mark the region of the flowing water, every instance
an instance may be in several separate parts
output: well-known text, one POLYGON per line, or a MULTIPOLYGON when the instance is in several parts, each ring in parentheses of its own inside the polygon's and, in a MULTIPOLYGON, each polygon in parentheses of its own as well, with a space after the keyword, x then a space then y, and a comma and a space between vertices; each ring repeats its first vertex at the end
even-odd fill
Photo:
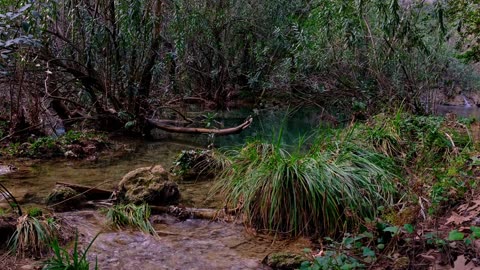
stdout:
MULTIPOLYGON (((169 216, 155 216, 155 227, 160 233, 159 239, 134 231, 114 231, 106 229, 103 215, 94 211, 79 211, 58 214, 79 230, 82 243, 88 243, 98 232, 103 231, 94 243, 91 255, 98 258, 100 269, 269 269, 261 264, 261 260, 270 253, 287 247, 291 251, 300 251, 309 245, 306 241, 287 243, 249 233, 241 224, 200 220, 189 220, 181 221, 169 216)), ((158 133, 158 140, 153 142, 120 142, 122 152, 99 157, 98 161, 79 161, 64 159, 37 162, 26 160, 19 160, 12 163, 18 170, 12 173, 0 176, 0 182, 6 186, 24 208, 34 205, 43 205, 45 198, 57 182, 66 182, 90 186, 96 186, 103 183, 99 188, 113 189, 126 173, 136 168, 160 164, 169 169, 175 157, 182 150, 203 146, 213 142, 218 146, 234 146, 244 142, 249 137, 261 134, 274 135, 284 128, 284 137, 287 142, 292 142, 297 138, 317 127, 320 121, 320 115, 315 109, 308 112, 299 111, 286 118, 284 113, 274 113, 267 110, 261 117, 257 116, 253 126, 241 134, 212 139, 207 136, 189 136, 158 133)), ((179 188, 182 195, 181 203, 188 207, 201 208, 218 208, 222 206, 220 198, 210 197, 211 182, 200 182, 190 184, 180 183, 179 188)), ((246 112, 233 112, 224 122, 225 126, 231 126, 242 122, 246 116, 246 112)), ((6 202, 0 200, 0 208, 8 208, 6 202)), ((7 172, 7 167, 1 167, 0 172, 7 172)))
MULTIPOLYGON (((91 259, 97 258, 101 269, 269 269, 261 264, 261 260, 269 253, 284 249, 297 252, 310 244, 306 241, 299 241, 288 243, 250 233, 241 225, 233 223, 215 222, 203 220, 188 220, 182 221, 170 216, 155 216, 154 225, 160 236, 159 239, 134 231, 113 231, 105 227, 104 215, 95 211, 78 211, 59 214, 69 223, 78 229, 83 243, 88 243, 98 232, 102 232, 92 247, 91 259)), ((98 161, 74 161, 65 159, 37 162, 26 160, 15 161, 13 165, 19 169, 14 172, 0 177, 0 182, 10 190, 25 209, 30 205, 42 205, 47 194, 55 185, 57 181, 93 186, 104 183, 100 188, 113 189, 122 177, 128 172, 136 168, 160 164, 168 169, 180 151, 213 143, 218 146, 234 146, 244 142, 248 137, 263 136, 271 137, 283 132, 283 139, 288 143, 294 143, 297 138, 310 132, 320 125, 322 114, 317 110, 304 110, 293 113, 287 118, 284 113, 265 111, 255 118, 253 126, 240 134, 212 139, 207 136, 177 135, 158 132, 156 142, 120 141, 122 152, 100 157, 98 161)), ((182 195, 182 203, 188 207, 205 208, 221 208, 221 199, 209 196, 212 182, 199 182, 190 184, 180 184, 179 188, 182 195)), ((468 107, 438 106, 439 114, 453 112, 461 116, 475 117, 480 120, 480 110, 475 106, 468 107)), ((242 122, 250 111, 238 111, 222 117, 225 126, 231 126, 242 122)), ((0 175, 11 170, 0 163, 0 175)), ((5 208, 9 206, 0 200, 0 208, 5 208)))
MULTIPOLYGON (((308 246, 307 242, 298 242, 287 243, 270 238, 257 236, 247 231, 242 224, 189 219, 182 221, 168 215, 154 216, 154 228, 159 232, 159 239, 136 231, 115 231, 105 226, 105 216, 97 211, 90 210, 63 213, 57 214, 79 231, 81 243, 87 244, 98 232, 102 232, 93 245, 90 256, 93 261, 98 258, 99 269, 269 269, 260 262, 269 253, 286 248, 298 251, 308 246)), ((17 171, 0 177, 0 181, 10 190, 24 208, 34 205, 42 205, 45 197, 58 181, 94 186, 105 181, 111 181, 100 188, 112 189, 127 172, 136 168, 160 164, 168 168, 179 151, 193 147, 195 145, 169 141, 160 142, 126 142, 127 154, 120 156, 105 156, 94 162, 63 160, 63 159, 30 164, 23 162, 16 162, 17 171)), ((184 184, 180 183, 179 188, 182 194, 182 203, 189 207, 206 208, 221 208, 221 199, 209 196, 212 182, 199 182, 200 183, 184 184)), ((7 208, 6 202, 0 203, 0 207, 7 208)))

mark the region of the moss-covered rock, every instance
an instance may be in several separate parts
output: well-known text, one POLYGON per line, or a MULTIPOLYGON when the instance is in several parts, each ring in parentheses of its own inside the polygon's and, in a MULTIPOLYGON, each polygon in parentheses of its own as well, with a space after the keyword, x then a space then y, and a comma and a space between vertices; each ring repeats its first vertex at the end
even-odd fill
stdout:
POLYGON ((49 194, 46 199, 46 204, 53 207, 56 211, 66 211, 81 208, 86 201, 86 197, 83 195, 81 195, 76 191, 71 188, 61 185, 57 185, 49 194), (57 204, 61 202, 64 203, 57 204))
POLYGON ((136 169, 126 174, 122 179, 118 186, 117 199, 119 202, 126 203, 146 203, 154 205, 167 205, 176 204, 180 198, 180 193, 178 189, 178 185, 174 182, 169 180, 168 173, 161 165, 150 167, 145 167, 136 169))
POLYGON ((290 270, 297 269, 300 267, 301 263, 308 260, 305 256, 299 255, 300 254, 285 253, 281 252, 283 253, 272 253, 268 255, 264 258, 263 263, 274 269, 283 270, 290 270))

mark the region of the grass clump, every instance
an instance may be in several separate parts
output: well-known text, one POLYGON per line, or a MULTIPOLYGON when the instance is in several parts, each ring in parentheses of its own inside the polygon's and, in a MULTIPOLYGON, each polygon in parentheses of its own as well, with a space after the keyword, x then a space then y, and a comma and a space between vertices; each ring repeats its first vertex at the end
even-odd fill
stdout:
POLYGON ((448 113, 445 117, 437 116, 418 116, 400 111, 393 115, 381 114, 376 116, 365 124, 359 125, 355 134, 356 140, 360 142, 366 147, 374 147, 376 151, 384 154, 394 159, 397 166, 403 169, 403 176, 409 183, 409 196, 414 198, 410 201, 418 201, 418 197, 428 198, 429 203, 429 214, 436 214, 461 200, 468 189, 474 184, 469 176, 475 168, 472 164, 472 160, 477 154, 473 136, 472 127, 479 124, 463 119, 457 119, 455 115, 448 113))
POLYGON ((23 254, 21 255, 29 254, 40 255, 45 253, 48 249, 48 244, 56 235, 58 229, 54 220, 50 218, 46 218, 42 216, 34 217, 26 214, 18 218, 16 230, 9 240, 8 245, 12 251, 13 251, 17 254, 23 254))
POLYGON ((149 220, 150 214, 151 216, 150 207, 146 204, 139 205, 131 204, 125 205, 116 205, 108 209, 107 214, 107 220, 113 227, 120 228, 130 227, 137 228, 145 233, 157 236, 156 232, 149 220))
POLYGON ((292 235, 319 234, 327 235, 336 234, 340 229, 356 227, 366 217, 373 217, 378 206, 391 204, 396 193, 395 186, 396 177, 389 168, 394 164, 386 157, 353 143, 349 132, 342 134, 331 134, 317 141, 308 149, 296 149, 292 151, 278 143, 267 143, 260 140, 249 142, 242 149, 228 153, 230 164, 219 177, 218 188, 226 195, 228 203, 232 205, 240 205, 248 224, 259 230, 292 235))
MULTIPOLYGON (((44 270, 90 270, 90 263, 87 258, 87 254, 93 243, 95 241, 99 234, 96 235, 89 244, 86 249, 82 252, 79 247, 78 242, 78 231, 75 237, 73 249, 71 253, 70 253, 65 249, 60 246, 58 239, 54 238, 50 245, 51 248, 54 254, 54 256, 46 261, 44 265, 44 270)), ((99 269, 96 261, 94 268, 95 270, 99 269)))

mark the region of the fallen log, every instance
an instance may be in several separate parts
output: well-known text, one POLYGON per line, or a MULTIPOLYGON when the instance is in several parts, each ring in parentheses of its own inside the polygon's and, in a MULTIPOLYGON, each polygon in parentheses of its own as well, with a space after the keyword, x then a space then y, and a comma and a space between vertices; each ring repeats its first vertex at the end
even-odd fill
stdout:
POLYGON ((156 128, 170 132, 179 133, 202 134, 214 134, 220 136, 240 133, 242 131, 250 126, 254 119, 250 116, 245 122, 235 127, 220 129, 197 128, 191 127, 180 127, 163 124, 160 120, 146 119, 149 124, 156 128))
POLYGON ((101 189, 94 187, 80 185, 76 184, 61 182, 56 182, 57 185, 65 186, 70 188, 74 190, 79 193, 82 193, 87 199, 92 200, 102 200, 109 199, 111 196, 113 192, 108 190, 101 189))
POLYGON ((235 214, 236 214, 236 210, 226 210, 222 209, 220 210, 216 209, 196 208, 191 208, 175 206, 150 206, 152 214, 168 214, 184 219, 190 218, 197 219, 220 220, 218 219, 227 220, 232 220, 235 214))

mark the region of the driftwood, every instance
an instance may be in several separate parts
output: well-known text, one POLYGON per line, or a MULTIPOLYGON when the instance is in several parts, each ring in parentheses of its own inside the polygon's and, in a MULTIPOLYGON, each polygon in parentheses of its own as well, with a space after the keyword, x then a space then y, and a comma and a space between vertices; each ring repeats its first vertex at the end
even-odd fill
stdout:
POLYGON ((235 134, 239 133, 250 126, 254 119, 250 116, 245 122, 235 127, 220 129, 197 128, 191 127, 181 127, 173 126, 165 124, 160 121, 151 119, 146 119, 148 123, 154 127, 170 132, 179 133, 202 134, 214 134, 219 136, 226 135, 235 134))
POLYGON ((76 184, 61 182, 56 182, 57 185, 65 186, 70 188, 78 192, 78 193, 82 193, 87 199, 92 200, 103 200, 108 199, 112 196, 112 191, 100 189, 98 188, 80 185, 76 184))

